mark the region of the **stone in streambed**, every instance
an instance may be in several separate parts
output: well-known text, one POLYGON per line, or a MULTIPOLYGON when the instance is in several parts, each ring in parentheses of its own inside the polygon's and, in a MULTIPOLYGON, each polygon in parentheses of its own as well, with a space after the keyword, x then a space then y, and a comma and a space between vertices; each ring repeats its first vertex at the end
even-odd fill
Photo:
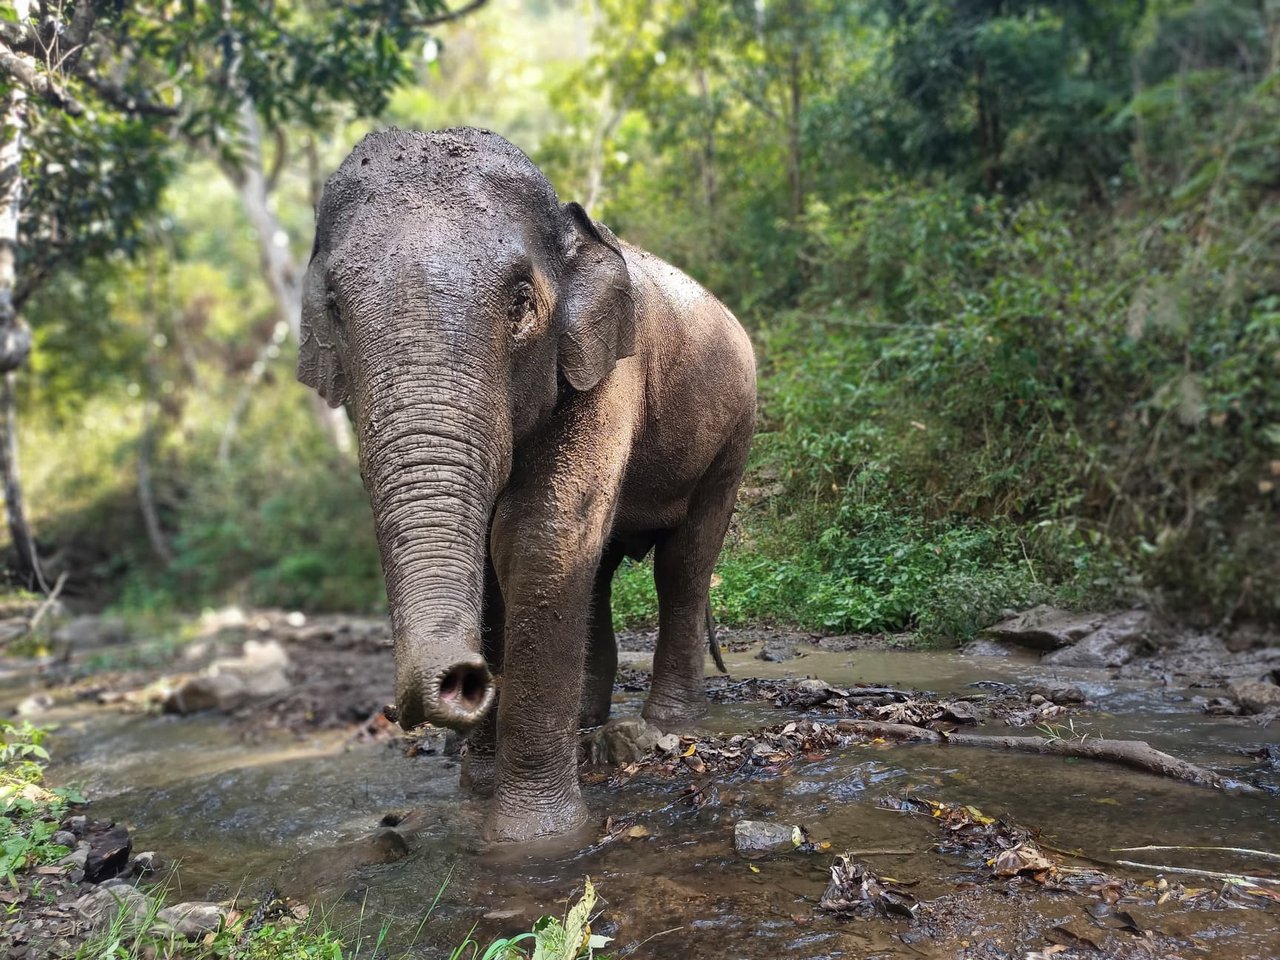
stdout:
POLYGON ((146 894, 127 884, 116 884, 97 887, 71 905, 76 913, 91 930, 109 929, 119 919, 127 930, 137 930, 152 913, 152 903, 146 894))
POLYGON ((611 721, 589 736, 584 745, 588 761, 593 764, 624 765, 637 762, 664 740, 663 732, 639 717, 611 721))
POLYGON ((1280 709, 1280 686, 1262 681, 1238 681, 1229 685, 1228 692, 1232 700, 1239 704, 1247 714, 1259 714, 1280 709))
POLYGON ((1057 680, 1045 680, 1031 688, 1032 697, 1038 695, 1051 702, 1060 705, 1082 703, 1087 699, 1080 687, 1057 680))
POLYGON ((795 643, 789 640, 773 639, 764 642, 761 650, 757 653, 755 658, 768 662, 783 662, 792 660, 801 655, 798 651, 795 643))
POLYGON ((1043 651, 1051 651, 1072 644, 1097 630, 1105 620, 1104 616, 1093 614, 1078 614, 1043 605, 1038 606, 989 627, 982 633, 989 638, 1043 651))
POLYGON ((190 939, 197 939, 207 934, 217 932, 226 918, 227 912, 225 908, 215 903, 194 901, 177 904, 161 909, 156 916, 157 920, 166 925, 175 932, 190 939))
POLYGON ((89 883, 99 883, 114 877, 126 868, 132 847, 132 841, 126 828, 113 824, 100 824, 90 828, 85 837, 88 843, 88 853, 84 864, 85 878, 89 883))
POLYGON ((734 848, 738 853, 746 855, 793 850, 803 842, 803 833, 797 825, 759 821, 744 820, 736 823, 734 829, 734 848))

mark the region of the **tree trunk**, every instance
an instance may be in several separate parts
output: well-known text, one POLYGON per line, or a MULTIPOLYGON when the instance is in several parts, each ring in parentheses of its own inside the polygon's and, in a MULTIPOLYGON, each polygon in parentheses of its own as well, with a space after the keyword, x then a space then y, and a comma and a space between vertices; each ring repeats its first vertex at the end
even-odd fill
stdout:
POLYGON ((793 42, 790 49, 788 77, 789 87, 788 132, 788 172, 790 184, 790 209, 792 224, 798 223, 804 212, 804 194, 802 144, 801 140, 802 76, 799 45, 793 42))
POLYGON ((704 110, 704 127, 702 169, 703 190, 707 221, 710 256, 713 260, 718 255, 719 239, 717 202, 716 157, 716 113, 705 68, 700 67, 695 71, 704 110))
MULTIPOLYGON (((302 270, 293 258, 287 236, 269 203, 270 186, 263 162, 262 130, 252 102, 246 99, 241 108, 242 127, 245 140, 242 162, 238 165, 222 162, 223 172, 238 190, 246 214, 258 239, 262 273, 276 305, 277 320, 272 336, 248 377, 231 419, 224 431, 224 446, 236 435, 239 418, 248 407, 248 395, 257 385, 265 371, 264 361, 277 352, 280 345, 289 334, 298 343, 302 308, 302 270)), ((344 410, 329 408, 317 395, 309 391, 314 414, 337 450, 345 456, 350 456, 353 450, 352 430, 344 410)))
MULTIPOLYGON (((0 378, 0 473, 8 525, 17 559, 16 573, 23 585, 47 591, 34 541, 25 513, 18 463, 17 419, 15 387, 16 372, 26 361, 31 348, 31 331, 17 314, 14 299, 19 219, 21 208, 23 132, 25 128, 26 96, 22 87, 14 83, 3 103, 3 114, 0 118, 0 136, 9 135, 0 146, 0 378)), ((15 0, 14 8, 20 20, 25 21, 29 12, 28 0, 15 0)))

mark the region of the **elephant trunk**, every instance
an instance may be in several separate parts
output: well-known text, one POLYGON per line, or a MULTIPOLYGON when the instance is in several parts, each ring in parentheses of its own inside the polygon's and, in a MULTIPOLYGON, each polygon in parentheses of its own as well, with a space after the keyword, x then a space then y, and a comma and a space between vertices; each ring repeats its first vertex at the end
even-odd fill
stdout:
POLYGON ((431 346, 399 344, 385 331, 380 351, 363 351, 357 381, 357 422, 361 445, 361 469, 372 506, 388 598, 395 652, 396 704, 400 724, 406 729, 428 722, 464 731, 479 721, 494 704, 494 682, 481 651, 481 624, 487 531, 499 482, 509 468, 509 429, 502 426, 499 383, 485 357, 468 356, 444 343, 431 346))

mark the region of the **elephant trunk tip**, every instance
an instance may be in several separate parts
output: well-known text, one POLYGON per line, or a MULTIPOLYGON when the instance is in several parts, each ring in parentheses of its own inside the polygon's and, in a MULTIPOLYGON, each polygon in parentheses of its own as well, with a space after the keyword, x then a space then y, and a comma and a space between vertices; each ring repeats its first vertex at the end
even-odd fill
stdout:
POLYGON ((452 663, 401 688, 395 705, 399 726, 408 730, 425 723, 465 732, 481 720, 492 706, 495 694, 494 680, 482 658, 474 657, 452 663))

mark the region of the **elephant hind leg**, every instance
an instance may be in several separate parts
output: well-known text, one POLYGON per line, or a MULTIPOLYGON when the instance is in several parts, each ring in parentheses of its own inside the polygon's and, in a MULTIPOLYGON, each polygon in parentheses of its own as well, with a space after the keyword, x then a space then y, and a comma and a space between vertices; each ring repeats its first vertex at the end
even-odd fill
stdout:
POLYGON ((724 541, 736 499, 736 492, 745 461, 746 447, 726 449, 718 464, 705 477, 690 507, 687 519, 658 543, 655 558, 655 579, 659 608, 659 630, 651 688, 643 712, 644 719, 668 732, 681 728, 705 714, 704 667, 708 649, 710 583, 714 566, 724 541))

